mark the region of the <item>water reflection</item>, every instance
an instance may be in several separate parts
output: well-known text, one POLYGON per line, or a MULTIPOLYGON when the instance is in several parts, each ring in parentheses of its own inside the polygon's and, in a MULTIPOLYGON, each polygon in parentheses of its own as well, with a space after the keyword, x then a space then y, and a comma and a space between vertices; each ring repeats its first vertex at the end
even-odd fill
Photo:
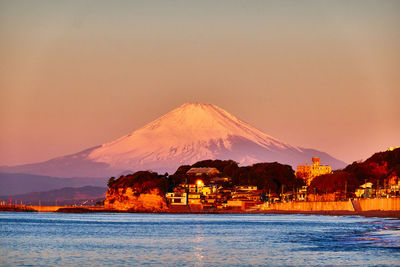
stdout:
POLYGON ((359 238, 359 242, 365 244, 372 246, 384 247, 389 248, 395 248, 400 249, 400 229, 398 221, 388 220, 386 221, 381 221, 373 222, 378 225, 371 230, 373 231, 367 231, 359 238))
POLYGON ((204 239, 203 234, 203 230, 201 225, 196 225, 196 229, 193 234, 194 235, 193 242, 192 242, 194 246, 194 253, 195 265, 198 266, 203 266, 203 264, 202 260, 204 256, 203 254, 204 252, 203 246, 205 245, 203 243, 204 239))
POLYGON ((260 265, 400 265, 400 221, 374 218, 289 215, 193 215, 159 214, 64 214, 42 213, 36 214, 14 213, 0 213, 0 265, 89 265, 93 264, 122 266, 147 264, 151 265, 178 266, 193 265, 197 266, 260 265))

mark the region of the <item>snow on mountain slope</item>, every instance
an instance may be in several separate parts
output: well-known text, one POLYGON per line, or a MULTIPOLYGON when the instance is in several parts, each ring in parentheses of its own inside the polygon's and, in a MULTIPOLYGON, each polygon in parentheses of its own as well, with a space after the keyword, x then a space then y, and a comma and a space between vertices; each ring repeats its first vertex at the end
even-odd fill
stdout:
POLYGON ((146 162, 169 161, 174 158, 178 163, 193 163, 198 160, 217 157, 218 149, 232 149, 232 137, 241 137, 251 141, 268 150, 273 150, 292 149, 300 151, 299 148, 291 146, 265 134, 218 107, 210 104, 185 104, 128 135, 106 144, 91 152, 88 157, 97 162, 103 162, 107 163, 112 167, 116 167, 131 168, 136 165, 146 162))
POLYGON ((57 158, 41 163, 10 167, 1 170, 9 172, 22 172, 63 177, 68 177, 68 172, 76 177, 88 176, 99 177, 114 175, 127 171, 150 170, 161 172, 174 172, 180 165, 191 164, 203 159, 232 159, 244 166, 258 162, 271 162, 275 161, 294 166, 311 161, 311 157, 316 156, 321 158, 321 163, 331 165, 334 169, 344 167, 345 163, 330 156, 324 152, 292 146, 262 132, 215 105, 207 104, 188 103, 181 106, 137 130, 114 141, 75 154, 57 158))

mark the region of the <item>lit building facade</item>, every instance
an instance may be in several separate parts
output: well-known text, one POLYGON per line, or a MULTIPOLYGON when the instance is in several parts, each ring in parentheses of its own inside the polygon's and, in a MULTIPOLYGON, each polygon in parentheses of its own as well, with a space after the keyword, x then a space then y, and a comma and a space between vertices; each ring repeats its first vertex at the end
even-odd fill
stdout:
POLYGON ((320 165, 320 158, 315 157, 311 159, 313 163, 312 165, 301 165, 297 166, 297 170, 296 170, 295 174, 297 178, 301 178, 305 180, 307 185, 309 186, 312 180, 317 176, 332 173, 332 169, 331 166, 325 165, 320 165))

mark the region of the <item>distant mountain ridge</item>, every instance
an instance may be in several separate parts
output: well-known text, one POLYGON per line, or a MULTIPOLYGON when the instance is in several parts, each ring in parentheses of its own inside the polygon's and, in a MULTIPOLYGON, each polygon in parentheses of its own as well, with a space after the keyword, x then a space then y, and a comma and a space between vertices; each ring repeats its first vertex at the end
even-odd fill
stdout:
POLYGON ((11 197, 12 204, 16 202, 18 204, 21 202, 25 204, 36 205, 61 205, 84 204, 93 204, 97 201, 102 201, 105 197, 107 189, 106 187, 86 186, 82 187, 66 187, 58 189, 41 192, 34 192, 16 195, 0 196, 0 201, 5 201, 7 204, 11 197))
POLYGON ((65 187, 71 187, 94 186, 104 187, 107 182, 107 178, 62 178, 29 174, 17 173, 4 173, 0 172, 0 196, 9 195, 25 194, 32 192, 39 192, 52 190, 59 189, 65 187))
POLYGON ((211 159, 232 159, 243 165, 248 165, 260 162, 278 162, 291 165, 294 169, 297 165, 310 161, 311 157, 320 157, 323 164, 329 164, 335 169, 346 167, 346 163, 334 158, 328 154, 317 150, 299 147, 288 144, 264 133, 239 119, 221 108, 211 104, 188 103, 179 107, 139 129, 114 141, 70 155, 53 159, 40 163, 0 168, 3 172, 20 172, 61 177, 100 177, 115 176, 127 171, 150 170, 160 172, 174 172, 180 165, 191 164, 200 160, 211 159))

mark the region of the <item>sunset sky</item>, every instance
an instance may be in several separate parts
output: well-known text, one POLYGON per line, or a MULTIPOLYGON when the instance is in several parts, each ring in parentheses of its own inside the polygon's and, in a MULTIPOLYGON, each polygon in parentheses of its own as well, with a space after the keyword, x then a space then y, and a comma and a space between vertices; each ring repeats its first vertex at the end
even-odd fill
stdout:
POLYGON ((266 133, 290 144, 322 150, 348 163, 367 158, 373 153, 400 144, 400 1, 0 1, 0 165, 12 165, 36 162, 72 153, 113 140, 138 128, 186 102, 212 103, 219 106, 266 133))

